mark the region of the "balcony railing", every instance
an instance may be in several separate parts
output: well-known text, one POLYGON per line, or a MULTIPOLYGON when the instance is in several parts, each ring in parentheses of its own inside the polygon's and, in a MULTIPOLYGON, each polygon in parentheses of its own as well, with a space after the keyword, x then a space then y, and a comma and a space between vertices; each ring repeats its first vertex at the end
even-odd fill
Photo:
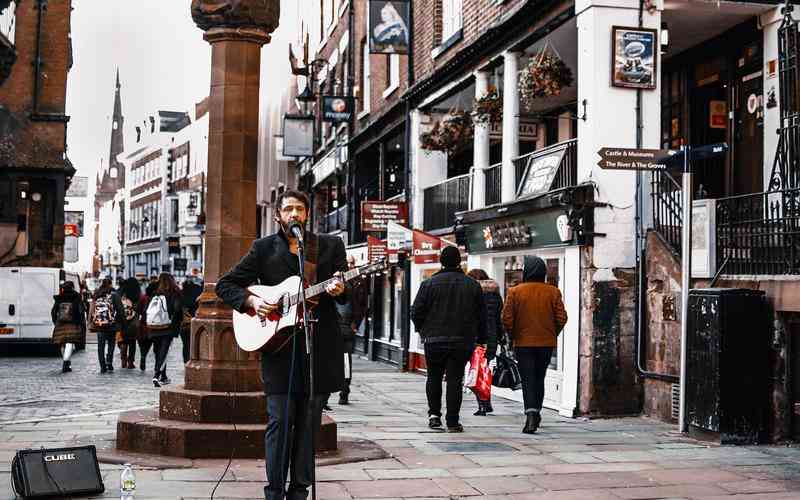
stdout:
POLYGON ((424 229, 428 231, 446 228, 453 225, 455 213, 470 209, 471 174, 465 174, 460 176, 451 178, 424 190, 424 215, 423 219, 424 229))
MULTIPOLYGON (((514 159, 515 175, 515 192, 519 186, 526 169, 528 165, 545 156, 552 154, 560 149, 566 149, 557 172, 548 190, 552 190, 577 185, 577 138, 552 145, 514 159)), ((489 206, 501 202, 502 182, 502 164, 496 164, 485 170, 485 205, 489 206)))

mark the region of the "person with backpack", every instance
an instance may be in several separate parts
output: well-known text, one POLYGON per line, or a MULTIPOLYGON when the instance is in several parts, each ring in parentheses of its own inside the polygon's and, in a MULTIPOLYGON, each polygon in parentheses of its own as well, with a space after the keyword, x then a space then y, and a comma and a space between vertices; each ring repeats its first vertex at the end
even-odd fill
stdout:
POLYGON ((121 303, 125 321, 125 326, 121 331, 117 342, 120 349, 121 365, 122 368, 131 369, 136 368, 134 364, 136 351, 136 344, 139 332, 139 328, 140 322, 138 309, 142 294, 138 281, 132 277, 125 280, 120 288, 121 303))
POLYGON ((85 315, 83 303, 81 296, 74 288, 74 284, 70 281, 65 281, 60 288, 59 294, 54 296, 54 304, 51 310, 51 317, 55 326, 52 339, 53 343, 60 346, 62 354, 62 373, 71 372, 71 356, 75 349, 75 344, 85 343, 85 315))
POLYGON ((142 372, 146 371, 146 359, 151 349, 153 342, 150 337, 146 322, 146 314, 149 303, 157 288, 158 284, 156 279, 155 281, 151 280, 147 285, 144 293, 141 297, 137 308, 139 313, 140 320, 139 329, 137 340, 140 354, 140 360, 139 367, 142 372))
POLYGON ((171 383, 166 374, 166 361, 172 339, 178 335, 183 318, 183 301, 181 291, 170 273, 161 273, 158 282, 158 286, 147 307, 146 316, 146 322, 150 338, 152 339, 156 356, 156 363, 152 382, 155 387, 171 383))
POLYGON ((90 330, 96 332, 98 340, 98 359, 100 366, 100 373, 113 372, 113 358, 117 331, 124 327, 125 322, 122 304, 119 295, 112 289, 112 280, 105 277, 94 294, 89 316, 90 330))
POLYGON ((191 320, 196 314, 199 305, 197 301, 203 290, 202 282, 198 283, 191 277, 184 280, 182 292, 184 308, 183 318, 180 329, 180 335, 182 342, 182 354, 184 364, 188 362, 190 358, 190 342, 191 320))

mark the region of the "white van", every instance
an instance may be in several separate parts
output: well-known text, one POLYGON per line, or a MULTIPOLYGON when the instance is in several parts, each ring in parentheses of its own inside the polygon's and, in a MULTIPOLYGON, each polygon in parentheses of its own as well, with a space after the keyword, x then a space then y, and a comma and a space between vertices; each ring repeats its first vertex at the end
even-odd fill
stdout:
POLYGON ((73 281, 76 291, 80 291, 80 279, 78 275, 58 268, 28 267, 0 267, 0 344, 13 343, 50 343, 54 326, 50 315, 54 302, 54 295, 58 294, 60 281, 73 281))

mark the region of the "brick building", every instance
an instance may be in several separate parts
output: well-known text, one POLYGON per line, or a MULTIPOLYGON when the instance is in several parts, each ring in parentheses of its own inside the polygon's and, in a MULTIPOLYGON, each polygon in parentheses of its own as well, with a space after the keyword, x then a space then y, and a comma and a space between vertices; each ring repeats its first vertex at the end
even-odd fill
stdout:
POLYGON ((65 191, 75 170, 66 155, 66 135, 69 118, 65 113, 67 74, 72 65, 72 47, 70 41, 71 0, 66 0, 0 1, 0 115, 0 265, 61 266, 63 262, 65 191))

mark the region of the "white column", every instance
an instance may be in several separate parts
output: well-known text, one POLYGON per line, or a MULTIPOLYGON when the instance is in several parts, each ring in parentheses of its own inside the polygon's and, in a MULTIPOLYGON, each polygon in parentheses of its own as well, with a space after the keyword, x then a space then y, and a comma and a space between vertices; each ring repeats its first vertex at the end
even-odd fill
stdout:
MULTIPOLYGON (((587 101, 586 121, 578 120, 578 181, 593 180, 597 185, 596 200, 610 204, 609 207, 595 208, 595 231, 607 235, 594 239, 593 265, 599 270, 594 277, 595 281, 614 280, 613 268, 633 268, 635 264, 635 172, 600 169, 597 165, 599 158, 597 151, 603 147, 636 147, 636 90, 611 86, 611 40, 612 26, 638 26, 638 0, 578 0, 576 4, 578 40, 578 102, 587 101)), ((643 131, 641 148, 658 148, 660 129, 660 73, 657 73, 657 90, 642 90, 642 119, 643 131)), ((644 12, 644 27, 660 29, 660 11, 644 12)), ((659 60, 657 67, 662 67, 659 60)))
MULTIPOLYGON (((473 209, 483 208, 485 205, 485 169, 489 167, 490 149, 490 124, 488 121, 481 123, 475 123, 474 142, 473 176, 472 205, 473 209)), ((487 94, 489 85, 489 73, 485 71, 479 71, 475 73, 475 98, 479 99, 483 97, 487 94)))
POLYGON ((514 200, 516 192, 515 170, 513 161, 519 154, 519 94, 518 87, 519 53, 507 51, 503 55, 504 59, 503 92, 502 152, 502 165, 501 202, 506 203, 514 200))

